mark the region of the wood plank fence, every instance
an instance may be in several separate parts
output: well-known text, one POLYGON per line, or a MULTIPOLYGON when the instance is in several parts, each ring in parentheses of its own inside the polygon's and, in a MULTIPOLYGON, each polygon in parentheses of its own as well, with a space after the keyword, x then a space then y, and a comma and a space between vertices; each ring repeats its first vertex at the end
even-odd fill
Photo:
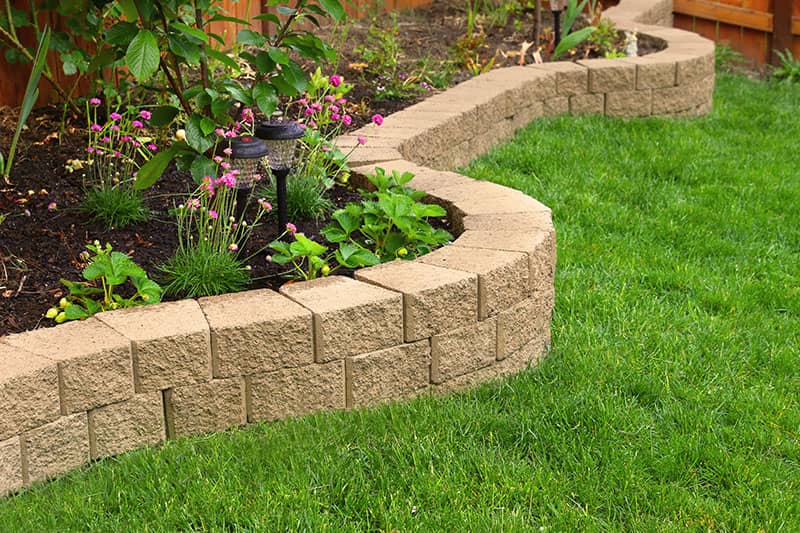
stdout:
POLYGON ((778 59, 773 50, 791 50, 795 58, 800 58, 800 0, 674 0, 674 27, 696 32, 739 51, 747 58, 758 65, 770 63, 776 64, 778 59))
MULTIPOLYGON (((21 103, 30 70, 29 64, 10 64, 0 55, 0 105, 16 106, 21 103)), ((431 4, 431 0, 343 0, 347 11, 351 16, 362 17, 380 9, 386 10, 412 8, 431 4)), ((246 20, 268 10, 262 2, 225 0, 223 4, 227 15, 246 20)), ((228 22, 212 24, 211 30, 223 36, 229 44, 233 42, 238 31, 244 29, 242 25, 228 22)), ((71 86, 75 78, 63 74, 56 55, 51 53, 49 59, 50 69, 61 85, 67 88, 71 86)), ((39 105, 57 101, 57 96, 49 82, 43 78, 40 84, 39 105)), ((39 16, 40 26, 46 24, 58 31, 63 29, 63 23, 55 13, 44 11, 39 16)), ((28 27, 19 33, 25 45, 35 48, 36 43, 33 33, 28 27)), ((29 12, 29 0, 13 0, 12 6, 29 12)), ((88 85, 84 84, 78 90, 86 91, 88 85)))

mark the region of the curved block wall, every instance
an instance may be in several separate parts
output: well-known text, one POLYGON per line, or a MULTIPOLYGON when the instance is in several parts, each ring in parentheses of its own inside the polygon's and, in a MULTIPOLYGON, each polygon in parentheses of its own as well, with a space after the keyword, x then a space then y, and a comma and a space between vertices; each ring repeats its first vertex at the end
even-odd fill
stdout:
POLYGON ((693 34, 648 24, 670 22, 670 0, 626 0, 607 12, 621 28, 634 29, 668 41, 667 50, 636 59, 595 60, 502 69, 475 78, 387 118, 382 128, 368 127, 337 140, 342 147, 353 146, 359 134, 371 139, 351 157, 357 176, 378 167, 415 173, 411 186, 427 192, 430 201, 446 206, 458 236, 454 243, 414 261, 390 263, 357 271, 354 279, 335 277, 288 285, 279 292, 260 290, 104 313, 87 320, 0 338, 0 496, 67 471, 87 462, 184 435, 221 430, 234 425, 299 415, 320 410, 358 407, 435 391, 447 391, 519 371, 543 356, 550 341, 550 318, 554 300, 555 236, 549 209, 521 192, 444 170, 467 162, 538 117, 566 113, 603 113, 614 116, 691 115, 709 111, 714 78, 713 43, 693 34))

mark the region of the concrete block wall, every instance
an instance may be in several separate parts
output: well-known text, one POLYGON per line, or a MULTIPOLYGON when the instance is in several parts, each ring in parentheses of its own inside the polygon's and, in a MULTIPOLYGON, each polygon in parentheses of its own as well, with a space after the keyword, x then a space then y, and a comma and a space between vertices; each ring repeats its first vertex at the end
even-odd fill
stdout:
POLYGON ((702 114, 710 109, 713 84, 713 43, 680 30, 648 26, 669 19, 670 0, 625 0, 608 12, 619 27, 638 30, 668 41, 667 50, 637 59, 596 60, 504 69, 489 72, 387 118, 382 128, 369 127, 338 139, 340 146, 355 146, 357 135, 369 136, 368 144, 354 152, 354 180, 377 167, 416 174, 410 185, 427 193, 429 201, 445 206, 457 237, 453 243, 415 261, 394 262, 357 271, 354 278, 332 277, 284 286, 279 292, 260 290, 104 313, 87 320, 0 338, 0 497, 95 460, 182 436, 215 431, 256 421, 277 419, 324 410, 358 407, 427 393, 446 392, 517 372, 542 358, 550 342, 550 319, 554 301, 555 235, 549 208, 521 192, 446 171, 469 161, 538 117, 566 113, 602 113, 623 116, 702 114))

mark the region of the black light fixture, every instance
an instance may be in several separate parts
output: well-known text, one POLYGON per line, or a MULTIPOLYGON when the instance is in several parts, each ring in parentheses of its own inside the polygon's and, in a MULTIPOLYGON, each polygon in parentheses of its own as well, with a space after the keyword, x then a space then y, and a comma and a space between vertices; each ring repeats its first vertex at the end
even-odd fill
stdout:
POLYGON ((304 136, 304 131, 298 123, 293 121, 280 121, 278 122, 264 122, 255 129, 256 136, 265 142, 268 152, 268 162, 270 169, 276 180, 279 227, 279 231, 283 230, 288 222, 286 190, 286 179, 293 165, 297 140, 304 136))
POLYGON ((562 0, 550 0, 550 6, 553 17, 554 31, 554 47, 557 47, 561 40, 561 26, 560 19, 562 8, 563 10, 562 0))
POLYGON ((239 220, 244 213, 248 198, 251 192, 262 161, 268 154, 266 143, 257 137, 249 136, 240 136, 230 139, 230 162, 232 170, 238 170, 236 177, 236 216, 239 220))

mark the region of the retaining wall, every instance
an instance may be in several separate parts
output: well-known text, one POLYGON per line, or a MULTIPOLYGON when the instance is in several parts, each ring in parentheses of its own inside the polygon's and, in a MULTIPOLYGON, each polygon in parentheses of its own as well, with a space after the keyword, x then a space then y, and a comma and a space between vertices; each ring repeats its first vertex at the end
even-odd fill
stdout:
POLYGON ((357 135, 369 136, 368 144, 353 153, 354 178, 377 167, 416 173, 410 185, 428 193, 429 200, 446 206, 458 238, 452 244, 414 261, 395 262, 357 271, 354 279, 334 277, 284 286, 280 292, 261 290, 104 313, 84 321, 0 338, 0 496, 98 459, 180 436, 221 430, 238 424, 300 415, 320 410, 358 407, 435 391, 448 391, 519 371, 543 356, 550 341, 550 318, 554 300, 555 236, 549 208, 518 191, 444 170, 467 162, 538 117, 563 113, 603 113, 614 116, 695 115, 709 111, 714 78, 713 43, 687 32, 645 24, 668 21, 672 9, 669 1, 626 0, 608 12, 621 28, 632 28, 667 41, 667 50, 637 59, 595 60, 504 69, 489 72, 387 118, 382 128, 369 127, 338 140, 341 147, 355 146, 357 135))

